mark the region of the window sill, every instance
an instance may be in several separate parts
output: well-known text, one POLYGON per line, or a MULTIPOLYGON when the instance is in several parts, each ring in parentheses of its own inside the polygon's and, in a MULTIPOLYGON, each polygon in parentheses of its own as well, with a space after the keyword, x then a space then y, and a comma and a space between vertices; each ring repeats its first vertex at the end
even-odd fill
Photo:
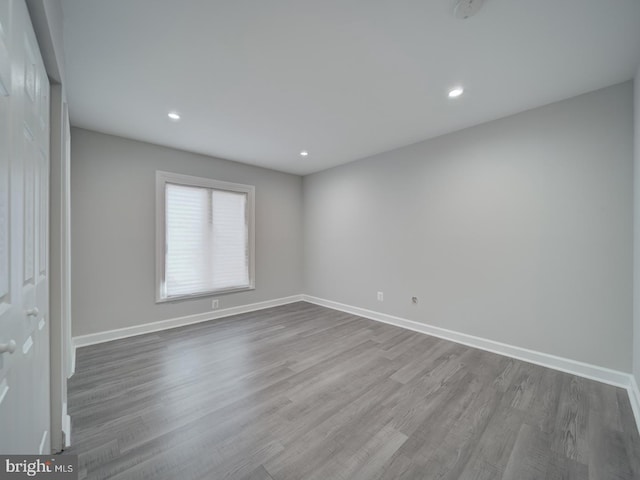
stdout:
POLYGON ((159 297, 156 298, 156 304, 163 303, 174 303, 192 299, 197 299, 207 297, 214 297, 227 294, 245 292, 255 290, 255 286, 253 285, 246 287, 230 288, 194 294, 174 296, 165 298, 159 297))

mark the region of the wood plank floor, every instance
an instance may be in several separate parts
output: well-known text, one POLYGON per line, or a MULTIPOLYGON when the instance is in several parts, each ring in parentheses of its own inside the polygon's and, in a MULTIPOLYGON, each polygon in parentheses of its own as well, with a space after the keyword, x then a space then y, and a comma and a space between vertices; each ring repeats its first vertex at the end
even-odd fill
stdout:
POLYGON ((625 390, 306 303, 297 303, 229 318, 79 349, 77 353, 77 371, 69 386, 73 447, 65 453, 79 454, 81 478, 179 480, 196 479, 287 480, 462 479, 466 480, 589 479, 640 479, 640 440, 625 390))

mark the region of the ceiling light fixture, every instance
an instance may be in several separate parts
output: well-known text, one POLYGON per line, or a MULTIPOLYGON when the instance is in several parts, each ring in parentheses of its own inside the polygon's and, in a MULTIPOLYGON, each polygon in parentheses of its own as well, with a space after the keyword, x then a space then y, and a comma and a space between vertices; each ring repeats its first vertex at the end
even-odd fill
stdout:
POLYGON ((180 120, 180 118, 181 118, 179 114, 175 112, 169 112, 168 115, 169 118, 173 120, 180 120))
POLYGON ((300 155, 304 157, 308 156, 309 153, 306 151, 302 151, 301 150, 300 155))
POLYGON ((461 19, 466 19, 475 15, 476 15, 483 5, 485 0, 458 0, 454 7, 453 13, 456 18, 461 19))
POLYGON ((462 95, 464 91, 465 90, 461 87, 455 87, 449 91, 448 96, 450 98, 456 98, 462 95))

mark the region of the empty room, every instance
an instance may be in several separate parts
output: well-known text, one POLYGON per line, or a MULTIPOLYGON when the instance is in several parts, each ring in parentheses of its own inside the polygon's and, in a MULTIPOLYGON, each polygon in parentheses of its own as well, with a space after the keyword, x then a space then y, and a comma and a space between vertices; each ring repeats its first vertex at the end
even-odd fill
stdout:
POLYGON ((636 0, 414 0, 390 2, 355 0, 0 0, 0 478, 284 480, 560 480, 640 480, 640 3, 636 0))

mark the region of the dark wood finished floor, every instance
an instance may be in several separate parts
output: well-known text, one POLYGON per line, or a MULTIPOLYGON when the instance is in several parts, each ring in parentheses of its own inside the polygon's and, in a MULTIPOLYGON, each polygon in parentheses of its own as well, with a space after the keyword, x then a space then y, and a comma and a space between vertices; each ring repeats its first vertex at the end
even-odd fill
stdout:
POLYGON ((79 453, 81 478, 100 479, 330 480, 419 479, 510 480, 546 479, 615 480, 640 478, 640 440, 625 390, 310 304, 298 303, 258 312, 79 349, 77 353, 77 372, 70 382, 69 405, 73 428, 73 446, 67 453, 79 453))

